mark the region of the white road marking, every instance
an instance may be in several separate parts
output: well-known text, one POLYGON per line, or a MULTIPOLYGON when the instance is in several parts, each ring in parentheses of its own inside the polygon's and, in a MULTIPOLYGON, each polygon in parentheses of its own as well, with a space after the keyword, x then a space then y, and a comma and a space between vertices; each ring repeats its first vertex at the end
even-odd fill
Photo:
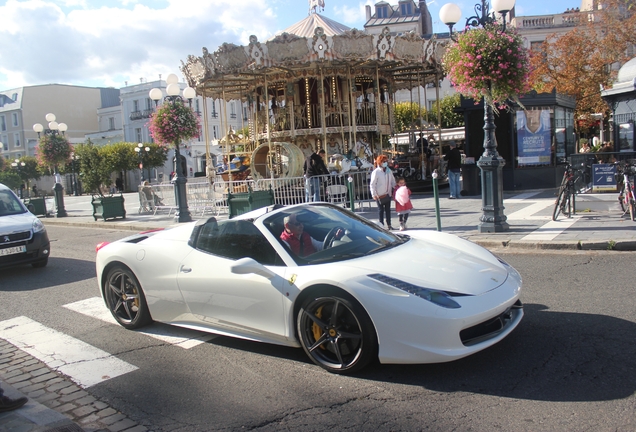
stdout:
POLYGON ((551 220, 551 216, 534 216, 534 214, 540 212, 546 208, 554 205, 554 200, 542 200, 534 203, 530 205, 507 216, 507 220, 551 220))
POLYGON ((568 228, 573 225, 576 221, 580 219, 579 217, 574 217, 568 218, 559 219, 556 221, 551 221, 547 223, 531 233, 523 237, 521 240, 531 240, 535 241, 542 240, 547 241, 552 240, 559 235, 568 228))
POLYGON ((22 316, 0 322, 0 336, 46 364, 51 368, 68 376, 80 386, 86 388, 121 375, 134 371, 138 368, 115 357, 111 354, 70 336, 47 327, 26 317, 22 316))
MULTIPOLYGON (((214 339, 216 335, 201 332, 184 328, 165 325, 154 324, 138 332, 162 341, 185 349, 189 349, 208 341, 214 339)), ((99 297, 95 297, 64 305, 64 307, 87 316, 95 318, 108 323, 119 325, 105 305, 103 299, 99 297)))
POLYGON ((540 191, 531 191, 533 192, 528 192, 519 194, 511 197, 509 199, 505 199, 504 201, 513 203, 526 201, 530 198, 542 192, 540 191))

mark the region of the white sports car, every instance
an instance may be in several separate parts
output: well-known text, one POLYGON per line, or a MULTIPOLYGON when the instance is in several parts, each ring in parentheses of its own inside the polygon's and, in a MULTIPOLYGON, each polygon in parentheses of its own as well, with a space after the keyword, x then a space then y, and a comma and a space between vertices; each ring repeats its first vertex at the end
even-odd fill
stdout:
POLYGON ((378 359, 382 363, 428 363, 452 361, 485 349, 507 336, 519 323, 524 313, 520 299, 521 277, 516 270, 483 248, 453 235, 416 229, 405 234, 393 234, 343 208, 324 203, 314 203, 283 207, 266 207, 226 220, 206 219, 161 231, 142 233, 97 247, 97 280, 106 305, 121 325, 132 330, 153 320, 197 330, 258 341, 303 348, 313 362, 331 372, 342 373, 353 372, 378 359))

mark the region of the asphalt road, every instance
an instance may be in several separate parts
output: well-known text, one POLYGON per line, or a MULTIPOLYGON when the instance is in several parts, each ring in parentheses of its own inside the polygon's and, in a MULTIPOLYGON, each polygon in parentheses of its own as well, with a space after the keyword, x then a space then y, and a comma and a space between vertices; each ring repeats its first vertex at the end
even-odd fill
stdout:
MULTIPOLYGON (((301 431, 347 430, 376 431, 437 431, 548 430, 595 431, 636 430, 636 376, 634 342, 636 338, 634 282, 634 253, 608 252, 582 252, 500 255, 519 270, 524 279, 523 299, 526 314, 520 326, 508 338, 492 348, 457 362, 431 365, 375 365, 352 377, 328 374, 308 360, 302 350, 218 337, 188 348, 125 329, 67 307, 98 296, 94 265, 95 243, 125 237, 129 232, 51 226, 52 256, 46 269, 22 267, 0 272, 0 319, 26 316, 46 326, 96 347, 139 369, 89 387, 86 391, 154 431, 288 430, 301 431)), ((167 327, 156 323, 150 328, 160 333, 167 327)))

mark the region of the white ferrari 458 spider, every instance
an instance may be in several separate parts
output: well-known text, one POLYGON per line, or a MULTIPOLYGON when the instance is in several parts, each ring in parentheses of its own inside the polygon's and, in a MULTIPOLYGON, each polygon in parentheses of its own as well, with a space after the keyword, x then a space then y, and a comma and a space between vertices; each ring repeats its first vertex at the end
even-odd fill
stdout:
POLYGON ((96 265, 99 287, 106 305, 122 326, 132 329, 157 321, 187 328, 250 340, 303 348, 313 362, 331 372, 346 373, 358 370, 376 359, 383 363, 430 363, 452 361, 485 349, 506 337, 519 323, 524 313, 520 299, 521 277, 517 271, 485 249, 453 235, 427 230, 412 230, 405 234, 393 234, 343 208, 324 203, 315 203, 283 207, 266 207, 226 220, 207 219, 164 230, 137 234, 115 242, 98 245, 96 265))

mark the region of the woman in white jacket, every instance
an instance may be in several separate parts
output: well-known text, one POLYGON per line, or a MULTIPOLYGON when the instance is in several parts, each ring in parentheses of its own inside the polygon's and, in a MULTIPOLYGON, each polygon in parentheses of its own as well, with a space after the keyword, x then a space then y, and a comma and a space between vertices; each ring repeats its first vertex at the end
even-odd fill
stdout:
POLYGON ((387 229, 391 230, 395 229, 391 225, 391 207, 392 193, 396 183, 394 176, 391 170, 388 166, 388 157, 385 155, 381 155, 376 158, 376 167, 371 174, 370 187, 370 191, 373 198, 377 202, 379 213, 379 223, 384 226, 384 221, 386 216, 387 229))

